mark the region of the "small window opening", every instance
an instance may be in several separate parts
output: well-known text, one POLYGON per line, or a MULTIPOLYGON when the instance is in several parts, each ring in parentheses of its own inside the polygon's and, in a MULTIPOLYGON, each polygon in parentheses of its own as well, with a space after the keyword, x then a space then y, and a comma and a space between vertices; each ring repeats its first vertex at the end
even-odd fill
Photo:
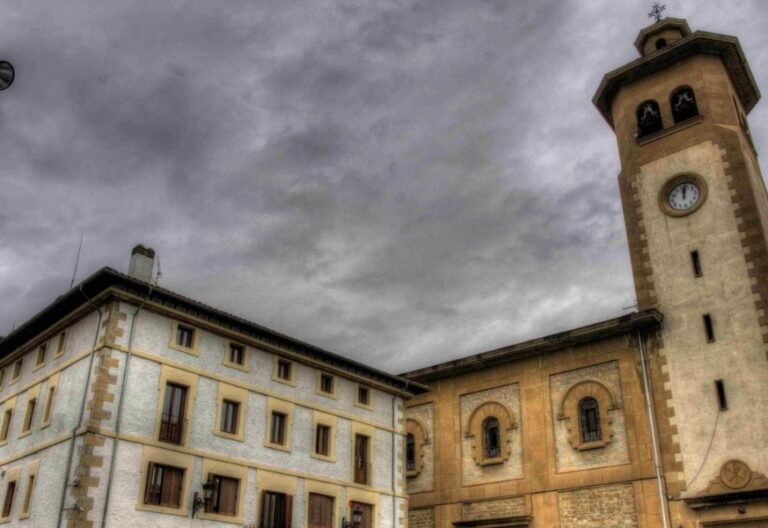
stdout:
POLYGON ((656 50, 660 50, 666 48, 667 46, 667 42, 665 38, 660 38, 655 41, 655 44, 656 50))
POLYGON ((704 314, 703 317, 704 326, 707 339, 708 342, 714 342, 715 338, 712 319, 710 314, 704 314))
POLYGON ((717 392, 719 407, 719 411, 724 411, 728 409, 726 395, 723 380, 716 380, 715 383, 717 392))
POLYGON ((333 393, 333 376, 328 374, 321 374, 320 388, 322 392, 329 394, 333 393))
POLYGON ((273 412, 271 418, 270 444, 284 445, 285 441, 286 415, 278 412, 273 412))
POLYGON ((413 433, 408 433, 406 439, 406 471, 415 471, 415 437, 413 433))
POLYGON ((47 346, 46 344, 42 344, 38 349, 35 366, 40 366, 44 364, 45 362, 47 350, 47 346))
POLYGON ((229 358, 230 363, 240 365, 244 364, 245 351, 243 346, 237 344, 231 343, 229 353, 230 357, 229 358))
POLYGON ((369 388, 360 386, 358 389, 358 403, 365 405, 370 405, 370 399, 369 388))
POLYGON ((642 103, 637 110, 638 138, 644 137, 660 130, 663 128, 661 114, 658 103, 652 100, 642 103))
POLYGON ((702 271, 700 259, 698 251, 691 251, 691 258, 694 275, 696 277, 702 277, 702 271))
POLYGON ((177 345, 187 348, 192 348, 194 340, 194 329, 186 326, 178 325, 177 330, 176 341, 177 345))
POLYGON ((277 377, 284 380, 291 380, 291 363, 285 360, 278 360, 277 369, 277 377))
POLYGON ((582 441, 586 443, 591 442, 602 441, 602 433, 600 425, 599 406, 597 400, 591 397, 586 397, 579 402, 579 416, 582 441))
POLYGON ((678 123, 699 115, 698 109, 694 93, 692 89, 688 87, 684 87, 675 92, 671 98, 671 103, 674 122, 678 123))
POLYGON ((500 428, 498 419, 494 417, 487 417, 483 423, 484 449, 485 458, 495 458, 501 456, 500 443, 500 428))

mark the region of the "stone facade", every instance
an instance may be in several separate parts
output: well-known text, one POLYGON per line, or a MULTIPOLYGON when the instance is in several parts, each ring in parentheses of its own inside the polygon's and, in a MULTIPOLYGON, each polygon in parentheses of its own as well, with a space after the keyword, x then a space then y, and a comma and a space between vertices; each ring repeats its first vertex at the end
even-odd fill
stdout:
MULTIPOLYGON (((614 361, 555 374, 550 377, 550 387, 554 423, 557 469, 561 472, 629 463, 629 453, 627 441, 626 424, 623 413, 621 381, 617 362, 614 361), (574 448, 569 438, 573 431, 578 432, 577 416, 569 417, 560 413, 567 393, 579 384, 585 382, 597 382, 610 392, 613 401, 612 405, 601 405, 601 418, 605 421, 611 431, 610 438, 604 438, 606 445, 600 449, 579 450, 574 448)), ((588 392, 586 395, 599 397, 597 392, 588 392)))
POLYGON ((523 515, 529 512, 525 497, 513 497, 500 499, 471 502, 462 505, 462 518, 466 520, 482 520, 500 518, 505 518, 523 515))
POLYGON ((434 510, 430 508, 429 509, 413 510, 409 510, 408 521, 408 528, 434 528, 435 526, 434 510))
POLYGON ((603 486, 558 493, 558 500, 561 528, 635 528, 639 526, 635 504, 636 500, 632 484, 620 484, 622 485, 603 486))
POLYGON ((412 477, 408 477, 406 483, 407 489, 407 493, 416 493, 433 490, 434 484, 434 444, 433 440, 434 436, 434 407, 432 403, 428 403, 408 408, 407 420, 413 420, 423 428, 425 436, 422 443, 416 446, 416 456, 418 459, 419 470, 418 475, 412 477))

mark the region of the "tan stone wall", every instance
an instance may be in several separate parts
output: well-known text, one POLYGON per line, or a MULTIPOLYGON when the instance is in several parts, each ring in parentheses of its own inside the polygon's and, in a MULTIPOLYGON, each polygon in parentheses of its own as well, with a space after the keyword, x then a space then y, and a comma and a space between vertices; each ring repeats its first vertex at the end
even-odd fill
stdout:
POLYGON ((511 384, 477 392, 461 395, 460 403, 462 430, 462 480, 464 485, 468 485, 513 479, 523 477, 521 432, 520 427, 516 425, 511 431, 501 431, 501 439, 502 445, 506 442, 510 450, 510 457, 502 463, 493 465, 482 466, 477 463, 473 453, 472 441, 476 442, 476 449, 482 449, 482 439, 472 439, 465 434, 469 431, 469 420, 473 412, 482 405, 489 402, 497 402, 505 406, 510 411, 515 422, 519 422, 520 412, 520 397, 518 384, 511 384))
POLYGON ((635 528, 639 526, 637 516, 634 489, 630 483, 608 486, 603 486, 559 493, 558 499, 560 519, 560 528, 635 528))
POLYGON ((501 499, 481 501, 466 503, 462 505, 462 518, 467 520, 471 519, 476 520, 509 517, 528 513, 525 497, 513 497, 501 499))
POLYGON ((417 421, 423 427, 427 437, 425 443, 417 447, 417 457, 421 455, 421 471, 418 476, 407 478, 406 485, 408 494, 418 493, 432 490, 434 485, 434 406, 431 402, 425 404, 407 408, 405 414, 407 419, 412 419, 417 421))
POLYGON ((577 428, 578 424, 570 423, 572 419, 559 419, 560 406, 567 391, 580 382, 592 380, 601 383, 610 391, 620 405, 622 400, 622 389, 618 365, 615 361, 563 372, 550 376, 550 383, 553 423, 555 436, 557 471, 569 471, 629 463, 629 457, 625 419, 622 407, 610 410, 601 407, 600 414, 602 420, 608 420, 614 435, 605 447, 581 451, 573 447, 569 441, 569 428, 577 428))
POLYGON ((429 509, 410 510, 408 514, 408 528, 435 528, 435 522, 434 509, 428 508, 429 509))

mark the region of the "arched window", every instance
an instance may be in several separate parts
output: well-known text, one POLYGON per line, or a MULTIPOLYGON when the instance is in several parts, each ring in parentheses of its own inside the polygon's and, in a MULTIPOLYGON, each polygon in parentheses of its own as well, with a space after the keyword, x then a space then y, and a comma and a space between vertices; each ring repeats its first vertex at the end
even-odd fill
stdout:
POLYGON ((699 114, 693 90, 688 87, 684 87, 674 92, 671 98, 671 103, 672 111, 675 123, 679 123, 699 114))
POLYGON ((638 134, 639 138, 646 136, 662 129, 663 128, 661 115, 659 107, 655 101, 651 100, 643 103, 638 107, 637 112, 638 134))
POLYGON ((413 433, 408 433, 406 439, 406 471, 415 471, 416 467, 415 458, 416 460, 416 454, 415 437, 413 433))
POLYGON ((500 431, 499 420, 494 417, 488 417, 483 422, 482 428, 483 436, 484 454, 485 458, 495 458, 501 456, 500 431))
POLYGON ((658 51, 667 47, 667 43, 666 39, 662 38, 660 38, 655 41, 655 46, 658 51))
POLYGON ((600 424, 599 407, 597 400, 591 397, 585 397, 579 403, 579 415, 581 435, 582 441, 586 443, 600 441, 602 440, 602 433, 600 424))

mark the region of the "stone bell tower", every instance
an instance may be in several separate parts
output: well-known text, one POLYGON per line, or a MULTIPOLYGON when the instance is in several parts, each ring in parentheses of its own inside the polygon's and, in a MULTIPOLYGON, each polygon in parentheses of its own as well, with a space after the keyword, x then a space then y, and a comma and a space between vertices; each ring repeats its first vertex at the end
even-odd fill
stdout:
POLYGON ((605 75, 593 101, 616 134, 621 162, 619 181, 639 309, 657 307, 664 315, 663 329, 650 355, 653 392, 665 491, 669 499, 671 526, 691 528, 717 523, 717 527, 768 527, 768 230, 768 198, 746 118, 761 97, 737 37, 691 30, 684 19, 665 18, 641 30, 634 43, 641 57, 605 75))

